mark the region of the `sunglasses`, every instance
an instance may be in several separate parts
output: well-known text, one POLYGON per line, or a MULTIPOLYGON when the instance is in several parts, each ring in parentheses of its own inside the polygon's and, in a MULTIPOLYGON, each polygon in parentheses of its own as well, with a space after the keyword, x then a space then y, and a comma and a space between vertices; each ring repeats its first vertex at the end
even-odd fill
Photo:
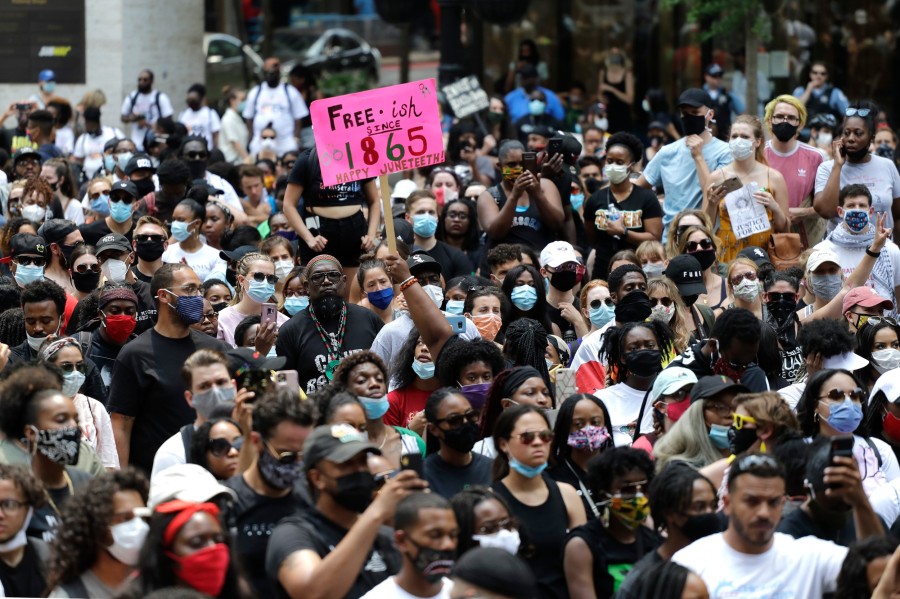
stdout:
POLYGON ((87 368, 85 363, 86 362, 82 361, 77 363, 69 362, 62 362, 57 365, 62 371, 66 373, 70 373, 77 370, 79 372, 83 374, 86 373, 87 368))
POLYGON ((105 190, 96 192, 89 194, 90 199, 95 200, 99 199, 101 195, 107 194, 111 191, 108 189, 105 190))
POLYGON ((851 107, 846 109, 845 116, 851 117, 854 116, 858 116, 864 118, 868 116, 872 111, 871 109, 863 108, 857 108, 851 107))
POLYGON ((845 398, 849 398, 851 401, 858 402, 862 402, 866 397, 866 392, 861 388, 858 387, 854 389, 846 392, 838 388, 833 388, 824 395, 819 397, 820 400, 826 400, 832 402, 842 402, 845 398))
POLYGON ((208 158, 208 153, 204 151, 199 152, 186 152, 184 156, 190 160, 202 160, 208 158))
POLYGON ((161 243, 166 241, 166 237, 162 235, 154 234, 142 234, 140 235, 135 235, 134 239, 139 243, 145 243, 156 242, 161 243))
POLYGON ((129 205, 136 201, 136 199, 129 195, 125 194, 118 194, 115 196, 110 198, 110 202, 121 202, 125 204, 129 205))
POLYGON ((302 458, 302 451, 293 451, 275 452, 266 441, 265 445, 270 454, 278 460, 280 464, 287 465, 298 463, 302 458))
POLYGON ((89 264, 83 263, 74 267, 74 271, 80 274, 84 274, 89 271, 93 273, 100 273, 101 268, 99 263, 91 263, 89 264))
POLYGON ((695 252, 699 248, 703 250, 708 250, 712 248, 714 243, 709 239, 704 239, 698 242, 696 241, 691 241, 687 242, 685 247, 688 252, 695 252))
POLYGON ((321 285, 324 281, 326 277, 334 284, 336 284, 340 282, 343 276, 342 272, 334 271, 322 272, 315 273, 309 276, 309 282, 316 285, 321 285))
POLYGON ((247 276, 251 278, 257 282, 261 282, 265 281, 271 284, 276 284, 279 278, 275 275, 268 275, 259 271, 254 273, 249 273, 247 276))
POLYGON ((900 324, 894 319, 890 317, 867 315, 863 314, 852 313, 858 316, 857 328, 860 328, 864 325, 871 325, 875 326, 884 323, 894 327, 900 327, 900 324))
POLYGON ((452 414, 445 418, 436 419, 434 423, 439 424, 445 422, 452 428, 458 428, 467 422, 471 424, 477 424, 479 417, 479 413, 473 409, 471 409, 462 414, 452 414))
POLYGON ((756 419, 750 416, 746 416, 736 413, 732 415, 733 424, 733 428, 737 430, 743 429, 745 424, 757 424, 756 419))
POLYGON ((590 309, 599 309, 604 303, 608 307, 612 307, 614 304, 611 298, 607 298, 603 300, 597 299, 590 301, 590 309))
POLYGON ((554 437, 554 433, 551 429, 546 429, 541 431, 528 431, 515 435, 524 444, 529 445, 533 443, 536 438, 539 438, 542 443, 550 443, 554 437))
POLYGON ((757 273, 750 271, 749 272, 737 274, 730 278, 731 286, 736 286, 744 280, 755 281, 757 280, 757 273))
POLYGON ((758 467, 762 467, 779 469, 782 467, 777 460, 769 455, 761 454, 751 454, 739 458, 735 463, 737 470, 741 472, 758 467))
POLYGON ((202 316, 201 322, 208 320, 210 321, 217 320, 218 318, 218 313, 214 311, 210 311, 212 312, 203 313, 202 316))
POLYGON ((233 443, 224 438, 209 439, 206 449, 216 457, 221 458, 226 456, 233 449, 240 452, 243 445, 243 437, 238 437, 233 443))
POLYGON ((794 293, 785 292, 781 293, 777 292, 768 292, 767 297, 769 302, 792 301, 796 298, 794 293))
POLYGON ((44 267, 46 264, 46 259, 42 257, 20 256, 15 258, 16 264, 23 266, 28 266, 32 265, 38 267, 44 267))
POLYGON ((651 306, 660 305, 666 307, 670 307, 673 303, 673 299, 666 297, 661 298, 650 298, 651 306))

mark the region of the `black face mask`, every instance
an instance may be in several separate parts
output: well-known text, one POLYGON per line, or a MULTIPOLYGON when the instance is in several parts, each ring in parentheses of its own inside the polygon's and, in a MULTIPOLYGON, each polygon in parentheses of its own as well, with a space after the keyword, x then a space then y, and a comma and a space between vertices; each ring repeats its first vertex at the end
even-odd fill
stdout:
POLYGON ((136 245, 136 255, 142 260, 148 262, 153 262, 160 258, 164 252, 164 241, 151 241, 138 241, 136 245))
POLYGON ((708 269, 715 263, 716 257, 716 253, 715 249, 711 249, 707 250, 702 250, 688 254, 696 258, 700 265, 702 271, 706 271, 708 269))
POLYGON ((232 267, 230 263, 226 268, 226 275, 225 273, 226 281, 233 287, 237 287, 236 271, 232 267))
POLYGON ((456 428, 448 430, 443 430, 444 436, 443 443, 453 450, 462 453, 469 453, 478 439, 479 430, 477 425, 467 422, 456 428))
POLYGON ((84 273, 72 272, 72 278, 74 287, 79 291, 84 293, 88 293, 96 289, 98 285, 101 273, 96 273, 89 271, 84 273))
POLYGON ((270 87, 275 87, 279 84, 280 80, 280 71, 266 71, 264 74, 266 81, 270 87))
POLYGON ((777 299, 766 303, 767 310, 772 316, 776 323, 780 326, 791 320, 797 309, 797 302, 794 298, 794 294, 777 294, 781 296, 777 299))
POLYGON ((417 571, 421 573, 428 582, 433 584, 439 582, 444 576, 449 576, 455 560, 456 550, 438 550, 423 546, 413 540, 407 536, 408 540, 417 547, 418 553, 415 558, 407 555, 417 571))
POLYGON ((373 475, 368 472, 356 472, 336 478, 337 487, 332 497, 338 505, 357 513, 362 513, 368 507, 372 500, 375 489, 375 480, 373 475))
POLYGON ((622 324, 630 322, 642 322, 649 318, 652 310, 649 298, 645 292, 638 290, 630 293, 619 299, 615 307, 615 317, 616 321, 622 324))
POLYGON ((590 196, 602 187, 603 181, 599 178, 588 178, 585 183, 587 195, 590 196))
POLYGON ((60 244, 58 245, 65 261, 64 266, 66 266, 71 263, 71 256, 74 251, 78 246, 83 245, 83 242, 70 245, 60 244))
POLYGON ((782 122, 772 126, 772 132, 779 141, 786 142, 793 138, 797 134, 798 127, 787 122, 782 122))
POLYGON ((706 115, 698 115, 684 114, 681 116, 685 135, 699 135, 705 132, 706 128, 706 115))
POLYGON ((135 181, 131 181, 135 186, 138 192, 138 197, 142 198, 146 195, 154 191, 155 187, 152 177, 147 177, 147 178, 135 181))
POLYGON ((630 352, 624 355, 624 365, 630 373, 643 378, 649 378, 658 373, 662 370, 661 357, 661 352, 658 350, 645 349, 630 352))
POLYGON ((686 522, 681 526, 681 530, 692 542, 704 537, 721 532, 721 527, 717 513, 706 513, 704 514, 688 516, 686 522))
POLYGON ((333 295, 326 295, 321 297, 311 304, 315 314, 318 318, 325 319, 333 318, 339 315, 344 305, 344 301, 341 297, 333 295))
POLYGON ((743 428, 738 430, 732 426, 728 431, 729 449, 732 455, 740 455, 749 450, 752 445, 756 442, 758 438, 756 429, 743 428))
POLYGON ((564 292, 569 291, 575 287, 577 283, 577 273, 573 271, 559 271, 561 272, 552 273, 550 279, 550 285, 560 291, 564 292))
POLYGON ((207 162, 204 160, 185 160, 190 172, 191 180, 203 179, 205 178, 207 167, 207 162))
POLYGON ((211 304, 213 308, 217 313, 220 312, 228 306, 228 302, 227 301, 224 301, 213 304, 211 304))

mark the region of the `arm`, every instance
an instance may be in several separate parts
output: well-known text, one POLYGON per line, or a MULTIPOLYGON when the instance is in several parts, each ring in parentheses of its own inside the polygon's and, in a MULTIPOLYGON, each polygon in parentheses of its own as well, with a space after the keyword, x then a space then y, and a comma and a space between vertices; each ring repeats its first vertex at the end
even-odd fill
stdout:
POLYGON ((573 530, 579 526, 586 524, 587 520, 584 505, 581 499, 574 488, 570 485, 566 483, 557 483, 563 498, 566 508, 569 524, 569 530, 573 530))
POLYGON ((563 563, 566 580, 571 599, 597 599, 593 579, 593 557, 589 547, 584 540, 579 537, 574 537, 567 542, 564 549, 564 559, 563 563))
POLYGON ((840 188, 840 179, 841 171, 845 161, 844 157, 841 153, 843 142, 839 137, 832 142, 833 158, 833 167, 823 190, 815 194, 813 202, 813 206, 816 212, 824 218, 831 218, 837 215, 837 211, 840 188))
POLYGON ((376 239, 381 222, 381 200, 374 179, 364 184, 363 189, 368 206, 368 228, 367 235, 362 241, 362 250, 371 251, 374 247, 374 240, 376 239))
POLYGON ((128 466, 130 455, 130 444, 131 434, 134 422, 134 417, 128 416, 114 412, 110 416, 119 462, 121 468, 128 466))
POLYGON ((812 81, 809 81, 801 94, 797 97, 796 89, 793 95, 799 99, 804 105, 808 104, 811 96, 812 90, 814 89, 812 81))
MULTIPOLYGON (((774 191, 773 195, 778 206, 782 223, 780 230, 776 222, 776 232, 789 232, 790 226, 788 199, 788 189, 784 178, 779 171, 773 169, 771 181, 774 191)), ((775 215, 773 210, 773 217, 775 215)))
POLYGON ((245 472, 252 464, 257 455, 255 447, 251 440, 252 426, 252 413, 254 405, 250 400, 254 399, 255 393, 242 388, 237 393, 234 407, 232 413, 232 419, 240 424, 242 431, 243 445, 240 451, 238 470, 239 474, 245 472))
POLYGON ((534 181, 534 176, 526 170, 516 181, 512 191, 502 209, 497 207, 497 203, 488 191, 482 192, 478 199, 477 208, 480 226, 492 240, 503 240, 511 229, 517 203, 521 195, 525 193, 526 186, 534 181))
POLYGON ((283 210, 287 219, 300 238, 305 243, 315 252, 322 252, 328 240, 320 235, 313 236, 301 217, 297 208, 298 203, 303 191, 303 186, 296 183, 289 183, 287 187, 283 204, 283 210))
POLYGON ((623 239, 636 246, 645 241, 660 241, 662 234, 662 217, 657 217, 645 220, 643 224, 645 231, 638 231, 629 229, 625 229, 625 233, 623 239))
POLYGON ((857 463, 855 458, 834 456, 834 464, 824 469, 824 479, 825 484, 837 486, 825 490, 826 495, 830 497, 838 497, 848 504, 852 506, 854 522, 856 528, 857 540, 862 540, 870 536, 882 536, 885 532, 878 517, 873 510, 863 489, 862 482, 857 463))
POLYGON ((559 231, 564 226, 565 218, 558 190, 553 182, 548 179, 538 178, 535 184, 528 189, 529 198, 536 203, 542 222, 554 230, 559 231))
MULTIPOLYGON (((583 210, 583 227, 586 240, 591 247, 595 245, 598 235, 598 230, 596 225, 595 212, 596 212, 591 201, 592 195, 591 197, 586 198, 582 208, 583 210), (589 215, 589 205, 591 212, 589 215)), ((592 272, 589 268, 588 273, 592 272)))

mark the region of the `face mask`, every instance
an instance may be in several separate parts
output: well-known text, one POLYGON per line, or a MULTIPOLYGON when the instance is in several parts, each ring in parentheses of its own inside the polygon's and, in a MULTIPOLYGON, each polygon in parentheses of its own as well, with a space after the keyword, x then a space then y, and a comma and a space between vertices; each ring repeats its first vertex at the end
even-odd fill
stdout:
POLYGON ((510 455, 509 458, 509 464, 510 468, 525 477, 531 479, 540 476, 547 466, 546 462, 533 467, 525 465, 520 462, 510 455))
POLYGON ((687 254, 697 259, 700 264, 701 270, 704 271, 708 270, 716 261, 716 253, 715 249, 711 249, 707 250, 702 250, 692 253, 687 254))
POLYGON ((106 194, 101 194, 97 199, 91 200, 91 205, 90 203, 91 210, 103 216, 108 216, 110 212, 109 211, 109 196, 106 194))
POLYGON ((511 300, 514 306, 520 310, 526 312, 533 308, 538 298, 537 290, 533 287, 529 285, 521 285, 513 288, 511 295, 511 300))
POLYGON ((72 272, 72 279, 75 287, 79 292, 88 293, 97 288, 99 281, 100 273, 95 273, 88 271, 89 272, 82 273, 72 272))
POLYGON ((817 138, 817 144, 820 146, 828 146, 832 144, 833 138, 832 134, 828 133, 820 132, 817 138))
POLYGON ((155 186, 152 177, 148 177, 140 180, 133 181, 138 193, 138 198, 142 198, 155 190, 155 186))
POLYGON ((744 278, 738 285, 733 288, 733 293, 736 298, 746 301, 752 301, 759 295, 759 283, 756 281, 752 281, 744 278))
POLYGON ((862 420, 863 414, 861 405, 854 403, 849 399, 845 399, 841 404, 830 404, 830 413, 827 419, 828 424, 839 433, 848 434, 856 430, 862 420))
POLYGON ((358 397, 365 410, 367 420, 378 420, 382 418, 389 408, 389 402, 386 395, 379 398, 358 397))
POLYGON ((265 279, 262 281, 257 281, 253 278, 249 283, 247 291, 247 295, 253 300, 258 303, 264 303, 269 301, 275 292, 275 284, 269 283, 265 279))
POLYGON ((900 419, 896 418, 889 412, 887 412, 882 423, 884 433, 892 439, 896 440, 900 439, 900 419))
POLYGON ((133 156, 133 153, 129 152, 119 153, 116 159, 118 168, 124 172, 125 168, 130 160, 133 156))
POLYGON ((290 272, 293 268, 294 264, 292 260, 280 260, 275 262, 275 274, 279 280, 283 280, 290 272))
POLYGON ((529 103, 529 111, 532 116, 537 116, 541 115, 545 112, 546 108, 546 102, 539 100, 531 100, 529 103))
POLYGON ((651 377, 662 370, 661 359, 661 352, 658 350, 644 349, 630 352, 624 355, 624 367, 631 373, 637 376, 647 378, 651 377))
POLYGON ((362 514, 371 502, 375 488, 375 481, 373 475, 368 472, 356 472, 336 478, 337 487, 333 497, 334 501, 348 510, 362 514))
POLYGON ((39 223, 45 221, 47 210, 39 205, 35 204, 31 204, 23 207, 22 212, 23 217, 31 221, 39 223))
POLYGON ((319 318, 329 319, 337 317, 341 314, 345 306, 344 300, 340 297, 331 295, 326 295, 316 300, 316 304, 310 308, 315 314, 319 318))
POLYGON ((610 434, 605 426, 600 426, 588 425, 583 428, 570 433, 567 442, 568 446, 576 450, 592 453, 600 450, 610 441, 610 434))
POLYGON ((481 547, 490 547, 502 549, 512 555, 517 555, 521 541, 520 536, 517 530, 511 530, 501 529, 490 535, 473 535, 472 539, 478 542, 481 547))
POLYGON ((258 469, 261 476, 268 486, 277 489, 286 489, 292 487, 301 476, 303 472, 303 466, 302 462, 294 462, 287 464, 282 463, 272 456, 270 452, 264 448, 259 454, 259 458, 257 464, 258 469))
POLYGON ((14 537, 7 541, 0 544, 0 552, 7 553, 23 547, 27 544, 28 538, 26 533, 32 519, 34 511, 33 507, 29 507, 23 523, 21 527, 14 537))
POLYGON ((198 393, 192 395, 192 404, 199 415, 206 419, 210 419, 214 411, 220 407, 226 407, 233 408, 236 395, 236 390, 232 384, 225 386, 214 386, 205 391, 198 393))
POLYGON ((655 263, 648 263, 642 266, 642 270, 643 270, 648 279, 655 277, 662 276, 665 269, 665 265, 660 262, 655 263))
POLYGON ((136 317, 124 314, 111 315, 107 315, 101 311, 102 318, 100 323, 106 330, 107 335, 112 342, 118 345, 124 344, 129 338, 133 332, 136 326, 136 317))
POLYGON ((394 297, 394 292, 392 287, 388 287, 384 289, 372 292, 367 292, 367 298, 372 305, 381 310, 386 309, 391 303, 394 297))
POLYGON ((835 297, 840 291, 843 284, 841 274, 818 275, 810 274, 807 279, 815 296, 825 301, 829 301, 835 297))
POLYGON ((426 380, 433 378, 435 371, 435 366, 433 362, 421 362, 418 360, 413 360, 412 365, 412 370, 419 379, 426 380))
POLYGON ((866 210, 849 209, 844 211, 844 215, 843 220, 849 230, 855 233, 859 233, 865 230, 869 223, 869 216, 866 210))
POLYGON ((615 306, 602 303, 598 308, 589 308, 589 318, 592 324, 599 329, 601 328, 611 321, 615 315, 615 306))
POLYGON ((128 266, 125 262, 118 259, 110 258, 105 261, 101 266, 101 271, 108 281, 114 283, 121 283, 125 282, 128 271, 128 266))
POLYGON ((629 165, 609 164, 604 165, 604 173, 607 179, 613 184, 618 184, 624 181, 629 175, 629 165))
POLYGON ((549 280, 550 281, 550 285, 560 291, 567 292, 574 288, 578 282, 578 276, 576 272, 572 271, 559 271, 561 272, 552 273, 549 280))
POLYGON ((498 124, 503 122, 505 118, 505 114, 502 112, 496 112, 490 111, 487 115, 488 119, 491 124, 498 124))
POLYGON ((442 442, 450 448, 460 453, 465 454, 470 452, 478 439, 479 429, 476 424, 467 422, 456 428, 442 431, 444 435, 442 442))
POLYGON ((135 517, 127 521, 109 527, 114 543, 106 549, 116 559, 127 566, 137 566, 139 554, 149 531, 149 525, 141 518, 135 517))
POLYGON ((729 141, 729 146, 735 160, 744 160, 753 156, 754 150, 752 141, 744 138, 735 138, 729 141))
POLYGON ((14 278, 20 287, 26 287, 30 282, 39 281, 44 279, 44 266, 24 265, 19 264, 16 268, 14 278))
POLYGON ((168 551, 167 556, 178 564, 174 569, 174 574, 187 585, 205 595, 214 597, 218 596, 224 586, 230 559, 228 547, 223 542, 206 547, 188 556, 178 556, 168 551))
POLYGON ((881 374, 883 374, 890 370, 900 367, 900 350, 890 348, 885 349, 872 352, 872 357, 875 369, 881 374))
POLYGON ((869 153, 868 146, 863 146, 860 150, 854 151, 846 150, 846 157, 852 162, 859 162, 863 160, 869 153))
POLYGON ((111 200, 109 206, 109 212, 114 221, 121 224, 127 222, 132 216, 132 204, 128 204, 122 201, 111 200))
POLYGON ((418 553, 415 558, 408 556, 412 562, 414 567, 428 582, 433 584, 439 582, 444 576, 449 576, 454 563, 456 553, 455 549, 445 550, 440 550, 434 549, 420 545, 407 536, 410 543, 417 547, 418 553))
POLYGON ((424 238, 429 238, 434 236, 437 228, 438 222, 437 218, 429 214, 419 214, 413 216, 413 229, 415 234, 424 238))
POLYGON ((171 225, 172 236, 180 243, 188 239, 192 234, 189 223, 178 221, 174 221, 171 225))
POLYGON ((705 537, 720 532, 721 528, 717 513, 705 513, 698 515, 690 515, 681 527, 682 533, 692 542, 705 537))
POLYGON ((260 140, 260 146, 261 150, 275 150, 277 146, 277 140, 269 138, 265 138, 260 140))
POLYGON ((730 427, 712 423, 708 436, 714 446, 719 449, 729 449, 729 440, 728 435, 730 427))
POLYGON ((702 135, 706 130, 706 115, 701 115, 683 114, 681 118, 685 135, 702 135))
POLYGON ((594 125, 598 128, 605 132, 609 127, 609 123, 607 117, 601 118, 594 118, 594 125))
POLYGON ((44 83, 43 87, 43 91, 49 94, 54 92, 56 88, 56 83, 51 81, 49 81, 44 83))
POLYGON ((201 159, 202 160, 186 160, 190 174, 192 180, 201 179, 205 179, 207 162, 201 159))
POLYGON ((437 308, 440 309, 443 303, 444 299, 444 293, 442 288, 438 286, 434 285, 425 285, 423 288, 437 308))
POLYGON ((446 312, 450 314, 457 315, 462 315, 464 312, 465 300, 448 300, 446 306, 446 312))
POLYGON ((36 436, 35 443, 37 450, 52 462, 65 466, 72 466, 77 463, 80 451, 81 430, 77 426, 53 429, 40 430, 32 426, 36 436))
POLYGON ((277 235, 292 242, 298 239, 297 232, 290 230, 282 230, 275 233, 277 235))
POLYGON ((737 429, 732 426, 728 431, 729 449, 732 455, 740 455, 749 450, 758 439, 757 430, 748 428, 737 429))
POLYGON ((460 393, 468 399, 471 406, 475 411, 480 411, 485 403, 488 392, 491 386, 491 382, 466 385, 461 385, 460 389, 460 393))
POLYGON ((675 305, 665 306, 658 304, 651 308, 651 312, 650 319, 656 321, 668 324, 674 316, 675 312, 675 305))
POLYGON ((779 141, 786 142, 792 139, 796 134, 799 126, 792 125, 785 121, 772 126, 772 132, 779 141))
POLYGON ((503 180, 511 183, 515 182, 523 173, 524 171, 523 167, 519 166, 513 167, 507 167, 505 166, 501 168, 503 180))
POLYGON ((198 322, 202 319, 203 309, 203 296, 176 296, 176 302, 174 306, 170 303, 166 302, 169 307, 173 309, 185 325, 189 326, 198 322))
POLYGON ((142 260, 146 262, 153 262, 159 259, 165 251, 165 241, 151 241, 138 241, 136 244, 136 255, 142 260))
POLYGON ((493 341, 498 333, 502 325, 502 318, 499 314, 492 313, 474 316, 471 319, 475 325, 481 337, 489 341, 493 341))
POLYGON ((650 100, 644 99, 641 104, 642 109, 646 112, 650 113, 651 111, 651 105, 649 101, 650 100))
POLYGON ((105 155, 104 158, 104 167, 107 172, 111 174, 114 170, 116 166, 117 162, 116 161, 116 157, 112 155, 105 155))
POLYGON ((649 515, 650 511, 649 503, 649 499, 641 493, 637 493, 634 497, 629 498, 613 497, 610 501, 609 508, 610 514, 626 527, 630 530, 636 530, 649 515))
POLYGON ((573 208, 576 212, 580 212, 585 198, 584 194, 578 193, 580 194, 570 194, 570 202, 573 208))
POLYGON ((293 316, 303 310, 307 309, 309 305, 309 300, 308 296, 287 297, 284 302, 284 307, 289 314, 293 316))
POLYGON ((73 398, 84 383, 86 376, 77 370, 70 372, 64 373, 63 378, 62 393, 67 397, 73 398))
POLYGON ((652 309, 648 295, 642 291, 638 290, 632 292, 621 298, 615 306, 615 317, 618 322, 623 324, 630 322, 643 322, 650 316, 652 309))
POLYGON ((766 306, 768 311, 779 325, 782 325, 793 318, 793 316, 797 309, 797 302, 793 299, 781 298, 775 301, 770 301, 766 303, 766 306))

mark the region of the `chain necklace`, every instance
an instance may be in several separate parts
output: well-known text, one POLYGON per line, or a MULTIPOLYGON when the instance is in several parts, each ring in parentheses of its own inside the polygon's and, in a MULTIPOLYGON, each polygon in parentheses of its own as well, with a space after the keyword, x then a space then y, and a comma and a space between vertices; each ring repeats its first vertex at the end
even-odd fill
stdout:
POLYGON ((340 352, 343 342, 345 332, 348 309, 345 302, 342 306, 338 330, 334 337, 326 332, 323 325, 316 315, 312 305, 309 309, 309 313, 317 332, 326 348, 326 357, 327 361, 326 376, 329 380, 333 379, 334 370, 339 363, 340 352))
MULTIPOLYGON (((54 501, 48 489, 45 486, 44 493, 46 498, 50 506, 57 516, 61 515, 58 507, 54 501)), ((66 483, 68 494, 70 497, 74 495, 74 491, 73 482, 68 474, 64 469, 63 473, 64 479, 66 483)))

